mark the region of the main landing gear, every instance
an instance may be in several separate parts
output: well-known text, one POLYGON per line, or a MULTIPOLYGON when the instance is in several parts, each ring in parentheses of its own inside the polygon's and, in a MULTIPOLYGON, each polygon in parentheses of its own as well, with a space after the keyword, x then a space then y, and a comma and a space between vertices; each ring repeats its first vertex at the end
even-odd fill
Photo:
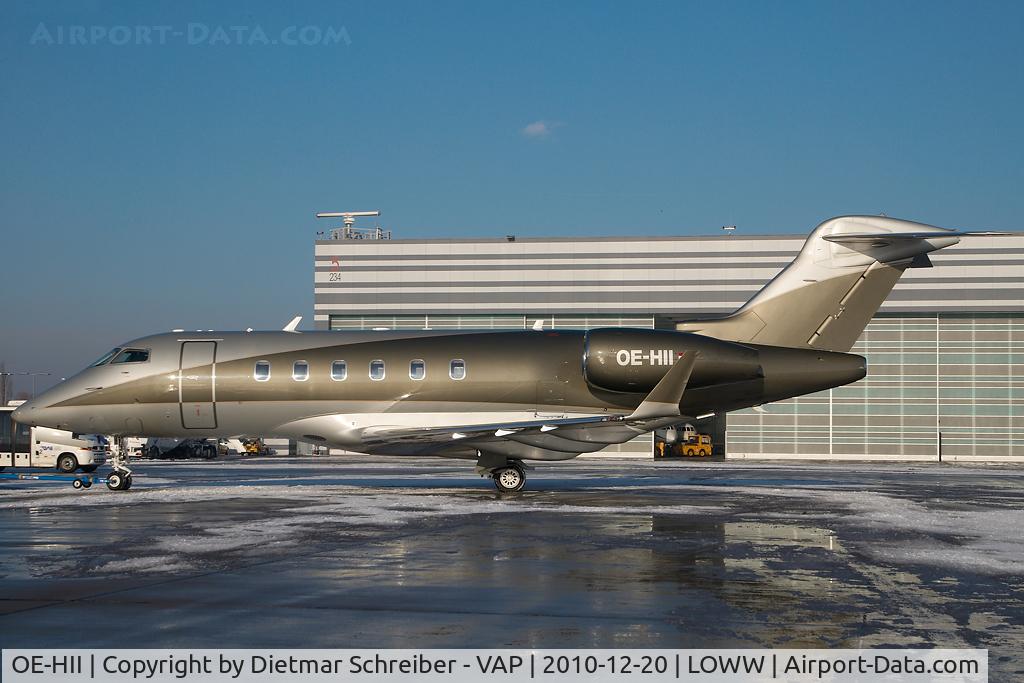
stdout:
POLYGON ((518 460, 509 460, 507 456, 482 452, 478 452, 476 471, 481 476, 489 476, 493 481, 498 491, 502 493, 512 493, 520 491, 524 488, 526 481, 526 471, 528 467, 518 460))
POLYGON ((491 475, 498 491, 504 493, 512 493, 522 490, 526 482, 526 478, 525 469, 521 463, 513 462, 506 467, 500 468, 492 471, 491 475))

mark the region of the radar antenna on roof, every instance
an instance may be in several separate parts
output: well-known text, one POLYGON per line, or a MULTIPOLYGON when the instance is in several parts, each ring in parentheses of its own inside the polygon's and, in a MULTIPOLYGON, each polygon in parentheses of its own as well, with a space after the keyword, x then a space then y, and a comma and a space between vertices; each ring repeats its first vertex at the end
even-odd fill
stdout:
POLYGON ((316 213, 316 218, 342 218, 343 227, 332 229, 330 233, 331 239, 391 239, 390 231, 386 231, 378 226, 371 229, 358 229, 354 227, 356 217, 381 216, 380 211, 353 211, 349 212, 320 212, 316 213))

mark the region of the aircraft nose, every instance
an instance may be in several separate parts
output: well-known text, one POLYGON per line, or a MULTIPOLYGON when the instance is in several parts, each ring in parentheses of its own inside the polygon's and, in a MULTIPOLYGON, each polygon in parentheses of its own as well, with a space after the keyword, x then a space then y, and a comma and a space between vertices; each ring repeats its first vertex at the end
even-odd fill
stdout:
POLYGON ((33 399, 22 404, 15 409, 12 414, 12 419, 21 424, 26 424, 34 426, 38 424, 37 420, 42 411, 39 408, 38 402, 33 399))
POLYGON ((12 419, 21 424, 32 426, 41 426, 57 428, 64 428, 61 423, 65 418, 62 410, 58 408, 48 407, 46 402, 35 399, 22 404, 12 414, 12 419))

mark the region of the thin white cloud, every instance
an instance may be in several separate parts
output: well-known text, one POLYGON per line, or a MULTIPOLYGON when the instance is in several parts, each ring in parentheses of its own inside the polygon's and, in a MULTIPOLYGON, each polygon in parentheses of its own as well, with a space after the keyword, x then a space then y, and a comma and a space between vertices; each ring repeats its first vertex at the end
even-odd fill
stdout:
POLYGON ((539 139, 548 137, 553 133, 555 128, 563 125, 557 122, 553 122, 542 120, 538 120, 527 125, 520 131, 525 138, 532 139, 539 139))

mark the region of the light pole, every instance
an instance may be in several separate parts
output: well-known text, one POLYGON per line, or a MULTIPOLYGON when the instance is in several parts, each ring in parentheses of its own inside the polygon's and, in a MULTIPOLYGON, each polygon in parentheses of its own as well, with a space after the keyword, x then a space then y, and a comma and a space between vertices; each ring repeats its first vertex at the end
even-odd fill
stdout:
POLYGON ((29 374, 32 378, 32 392, 31 397, 34 399, 36 391, 36 376, 51 376, 52 373, 48 372, 29 372, 25 374, 29 374))
MULTIPOLYGON (((31 376, 32 380, 32 392, 31 397, 34 398, 36 391, 36 377, 41 376, 49 376, 53 373, 47 372, 27 372, 15 371, 13 372, 0 372, 0 376, 4 377, 23 376, 31 376)), ((3 396, 0 396, 0 399, 5 406, 7 402, 7 383, 3 382, 3 396)))

